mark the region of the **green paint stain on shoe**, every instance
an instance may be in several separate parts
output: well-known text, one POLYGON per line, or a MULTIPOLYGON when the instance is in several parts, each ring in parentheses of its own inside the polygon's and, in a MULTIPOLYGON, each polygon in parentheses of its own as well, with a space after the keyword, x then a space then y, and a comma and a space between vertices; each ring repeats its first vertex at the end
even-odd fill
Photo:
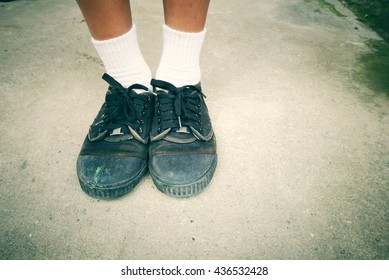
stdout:
POLYGON ((99 181, 100 183, 101 177, 101 173, 103 169, 102 167, 97 167, 96 172, 95 170, 94 181, 98 183, 99 181))

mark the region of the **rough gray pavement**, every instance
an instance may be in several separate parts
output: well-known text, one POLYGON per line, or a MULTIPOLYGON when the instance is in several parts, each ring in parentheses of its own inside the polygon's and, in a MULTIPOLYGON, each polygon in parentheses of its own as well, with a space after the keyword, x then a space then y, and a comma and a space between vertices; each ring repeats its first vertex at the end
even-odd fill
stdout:
MULTIPOLYGON (((75 1, 51 0, 21 1, 0 3, 0 55, 0 259, 389 259, 389 99, 373 92, 354 78, 359 55, 370 51, 366 44, 368 39, 378 39, 377 35, 357 21, 352 13, 336 1, 329 1, 343 17, 318 1, 282 0, 212 1, 207 24, 208 31, 202 54, 203 85, 218 141, 219 164, 211 185, 198 196, 188 199, 175 199, 158 192, 148 175, 132 193, 116 201, 101 201, 88 197, 80 189, 75 170, 76 159, 87 130, 103 101, 107 85, 100 78, 104 70, 90 41, 90 35, 75 1)), ((155 72, 161 51, 162 2, 158 1, 133 1, 133 14, 138 27, 140 43, 147 61, 155 72)))

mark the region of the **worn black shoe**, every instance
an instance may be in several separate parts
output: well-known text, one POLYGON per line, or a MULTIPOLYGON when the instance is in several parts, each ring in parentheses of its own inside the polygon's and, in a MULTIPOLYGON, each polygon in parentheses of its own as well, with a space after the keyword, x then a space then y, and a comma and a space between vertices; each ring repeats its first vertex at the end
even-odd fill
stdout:
POLYGON ((156 93, 155 102, 155 109, 151 132, 151 141, 149 149, 149 172, 157 188, 162 192, 175 197, 187 197, 195 195, 204 189, 209 183, 214 173, 217 164, 216 141, 202 91, 200 84, 181 87, 177 88, 173 85, 167 82, 153 79, 151 83, 154 88, 156 93))
POLYGON ((139 84, 135 84, 126 89, 119 83, 106 73, 102 78, 110 84, 106 94, 105 101, 93 123, 84 142, 77 160, 77 173, 81 187, 90 196, 103 199, 111 199, 119 197, 131 191, 141 179, 147 170, 148 146, 153 109, 153 104, 154 94, 147 91, 147 88, 139 84), (145 91, 139 94, 134 91, 136 89, 145 91))

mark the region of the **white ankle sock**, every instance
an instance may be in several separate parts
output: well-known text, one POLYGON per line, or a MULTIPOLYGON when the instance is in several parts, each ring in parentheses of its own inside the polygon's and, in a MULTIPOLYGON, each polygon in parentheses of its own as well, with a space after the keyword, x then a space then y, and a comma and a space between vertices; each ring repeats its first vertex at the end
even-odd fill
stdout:
POLYGON ((150 88, 151 71, 145 60, 138 44, 136 28, 135 24, 133 24, 132 28, 125 34, 115 38, 99 41, 92 38, 92 42, 98 53, 105 67, 105 71, 125 87, 127 87, 133 84, 138 83, 150 88))
POLYGON ((206 29, 198 33, 184 32, 178 31, 171 28, 164 24, 163 27, 163 50, 160 62, 156 74, 156 79, 166 81, 173 84, 177 87, 180 87, 186 85, 193 85, 199 83, 201 79, 200 58, 200 54, 206 32, 206 29))

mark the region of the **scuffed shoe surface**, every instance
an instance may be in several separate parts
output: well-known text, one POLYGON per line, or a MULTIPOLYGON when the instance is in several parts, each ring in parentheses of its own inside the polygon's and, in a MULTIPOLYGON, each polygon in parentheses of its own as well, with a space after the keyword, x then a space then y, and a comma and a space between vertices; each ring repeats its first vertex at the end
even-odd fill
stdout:
POLYGON ((152 80, 151 84, 156 88, 155 106, 154 115, 151 132, 151 141, 149 151, 149 172, 157 188, 164 193, 176 197, 187 197, 192 196, 200 192, 208 185, 212 178, 217 164, 216 141, 210 118, 204 100, 204 94, 202 93, 200 84, 181 87, 177 88, 173 85, 164 81, 156 80, 152 80))
POLYGON ((124 195, 131 191, 139 182, 147 170, 148 146, 153 108, 154 95, 147 91, 147 87, 137 84, 125 88, 108 74, 102 76, 110 85, 106 94, 105 101, 90 128, 77 160, 77 173, 81 187, 90 196, 103 199, 113 199, 124 195), (143 90, 144 92, 138 94, 133 90, 143 90))

